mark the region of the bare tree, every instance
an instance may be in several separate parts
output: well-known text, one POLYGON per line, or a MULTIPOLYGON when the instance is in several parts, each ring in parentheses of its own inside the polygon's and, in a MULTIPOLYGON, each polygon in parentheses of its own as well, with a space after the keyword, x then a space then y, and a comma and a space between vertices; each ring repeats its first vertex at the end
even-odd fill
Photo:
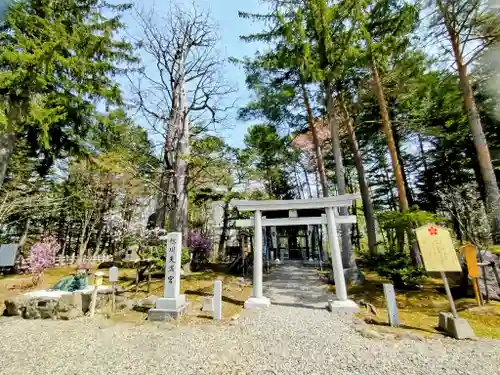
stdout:
POLYGON ((190 125, 203 123, 207 127, 221 121, 220 115, 229 107, 221 105, 224 96, 234 91, 224 80, 221 73, 224 68, 224 61, 216 49, 218 38, 217 29, 208 12, 201 10, 192 3, 188 8, 171 3, 168 15, 159 17, 154 8, 147 12, 137 11, 137 20, 143 32, 137 43, 147 57, 145 62, 147 66, 140 71, 137 77, 131 79, 137 99, 137 103, 153 130, 163 137, 163 161, 160 186, 155 213, 155 226, 164 228, 168 210, 170 214, 168 229, 183 232, 184 242, 187 238, 188 202, 188 170, 190 150, 190 125))

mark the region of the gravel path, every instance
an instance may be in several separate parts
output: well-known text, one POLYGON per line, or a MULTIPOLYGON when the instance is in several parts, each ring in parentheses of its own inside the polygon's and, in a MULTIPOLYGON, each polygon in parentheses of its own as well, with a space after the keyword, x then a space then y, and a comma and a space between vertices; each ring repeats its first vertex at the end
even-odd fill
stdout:
POLYGON ((9 375, 138 374, 188 375, 193 374, 213 375, 316 374, 390 375, 435 374, 498 374, 500 370, 500 341, 457 341, 450 339, 434 340, 426 342, 400 341, 384 341, 362 337, 355 330, 348 318, 332 314, 318 307, 325 296, 312 274, 286 265, 266 283, 266 290, 275 304, 270 309, 261 311, 246 311, 235 325, 226 322, 219 325, 174 328, 163 325, 146 324, 137 326, 100 321, 31 321, 5 318, 0 320, 0 373, 9 375), (314 291, 313 297, 307 297, 306 284, 311 284, 314 291), (295 280, 299 274, 310 276, 305 280, 295 280))

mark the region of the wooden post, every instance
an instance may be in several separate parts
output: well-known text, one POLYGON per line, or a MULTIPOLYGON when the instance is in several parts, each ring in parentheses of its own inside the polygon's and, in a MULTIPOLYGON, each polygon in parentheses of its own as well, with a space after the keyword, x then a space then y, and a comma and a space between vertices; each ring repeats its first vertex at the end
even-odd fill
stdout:
POLYGON ((480 306, 482 305, 482 300, 480 294, 477 277, 472 277, 472 283, 474 291, 477 304, 480 306))
POLYGON ((90 310, 90 317, 93 317, 95 313, 96 303, 97 299, 98 287, 97 284, 94 288, 93 293, 92 291, 90 310))
POLYGON ((500 277, 496 268, 496 266, 495 262, 491 261, 493 262, 490 262, 490 266, 491 266, 495 276, 495 278, 500 289, 500 277))
POLYGON ((478 306, 482 306, 482 299, 480 294, 478 282, 478 278, 480 277, 480 273, 477 261, 477 252, 475 247, 471 244, 467 244, 461 247, 461 252, 465 259, 467 266, 468 273, 472 280, 472 284, 474 289, 475 296, 478 306))
POLYGON ((135 294, 139 293, 138 292, 139 282, 139 275, 140 261, 138 262, 136 262, 136 270, 135 287, 135 294))
POLYGON ((458 318, 458 316, 453 298, 451 292, 448 282, 445 272, 441 271, 440 273, 443 280, 445 289, 450 305, 451 310, 454 318, 458 318))
MULTIPOLYGON (((483 274, 484 287, 485 289, 486 303, 489 303, 490 297, 489 299, 489 294, 487 281, 486 268, 484 265, 481 265, 481 267, 483 274)), ((480 250, 479 248, 478 253, 479 259, 481 263, 484 263, 484 260, 480 250)))
POLYGON ((116 301, 115 297, 116 293, 115 284, 116 286, 115 282, 112 282, 112 312, 114 313, 115 311, 116 301))
POLYGON ((151 269, 152 271, 151 263, 148 267, 147 273, 148 271, 147 288, 147 293, 149 297, 151 286, 151 269))

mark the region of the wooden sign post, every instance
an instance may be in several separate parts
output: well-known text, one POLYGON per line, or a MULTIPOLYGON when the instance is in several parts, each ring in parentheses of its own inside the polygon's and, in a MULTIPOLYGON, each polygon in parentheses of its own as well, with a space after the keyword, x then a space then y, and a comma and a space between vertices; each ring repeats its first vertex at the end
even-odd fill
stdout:
POLYGON ((456 309, 446 275, 446 272, 461 272, 462 269, 457 256, 450 233, 447 229, 433 225, 426 225, 416 229, 416 235, 423 260, 425 268, 428 272, 439 272, 443 280, 447 296, 450 304, 451 314, 447 313, 440 313, 439 322, 439 326, 449 334, 458 339, 465 339, 475 337, 474 333, 466 320, 459 318, 456 309))
POLYGON ((478 279, 480 276, 480 272, 479 267, 477 261, 477 252, 475 247, 471 244, 467 244, 461 247, 461 252, 465 259, 468 269, 468 273, 472 280, 473 287, 476 299, 478 306, 482 306, 482 302, 479 290, 478 279))
POLYGON ((458 317, 456 309, 445 272, 461 272, 462 269, 458 260, 450 233, 447 229, 433 225, 425 225, 416 230, 417 239, 423 260, 425 268, 427 272, 439 272, 443 280, 445 289, 447 294, 453 316, 456 318, 458 317))

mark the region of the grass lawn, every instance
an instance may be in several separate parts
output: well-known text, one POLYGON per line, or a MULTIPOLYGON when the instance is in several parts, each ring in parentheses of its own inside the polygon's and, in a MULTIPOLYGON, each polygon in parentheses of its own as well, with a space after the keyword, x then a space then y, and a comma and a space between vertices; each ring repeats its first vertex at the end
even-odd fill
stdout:
MULTIPOLYGON (((181 319, 180 323, 194 323, 206 321, 211 317, 201 311, 204 296, 213 294, 214 280, 222 280, 223 290, 223 317, 228 318, 239 314, 243 308, 244 301, 251 295, 251 286, 239 285, 236 281, 236 277, 219 272, 196 272, 188 275, 181 280, 181 293, 185 294, 189 304, 187 315, 181 319)), ((76 268, 72 267, 56 267, 45 271, 44 278, 40 285, 34 288, 29 275, 0 276, 0 315, 4 308, 4 300, 29 291, 49 288, 62 278, 74 272, 76 268)), ((129 298, 140 299, 148 296, 146 282, 141 283, 136 294, 135 287, 135 269, 120 269, 120 279, 118 284, 126 290, 125 295, 129 298)), ((147 314, 134 311, 113 313, 108 315, 114 321, 123 321, 133 323, 138 323, 146 320, 147 314)), ((152 278, 150 288, 150 294, 162 296, 164 280, 152 278)), ((93 283, 91 275, 88 282, 93 283)), ((106 276, 103 283, 107 284, 106 276)), ((107 275, 107 270, 102 270, 107 275)), ((95 268, 90 272, 96 272, 95 268)))
MULTIPOLYGON (((439 279, 427 278, 421 291, 396 291, 396 297, 402 328, 414 330, 424 335, 443 334, 437 330, 439 312, 449 312, 449 303, 443 288, 443 282, 439 279)), ((455 300, 455 302, 459 316, 467 320, 478 337, 493 338, 500 338, 500 302, 491 302, 479 308, 473 298, 464 298, 455 300)), ((375 320, 380 323, 388 323, 388 317, 382 284, 388 282, 373 272, 365 272, 366 282, 362 285, 350 286, 347 291, 351 298, 358 302, 362 300, 375 306, 378 314, 375 320)), ((363 318, 375 318, 370 312, 362 311, 359 315, 363 318)), ((329 287, 334 290, 334 286, 329 287)))

